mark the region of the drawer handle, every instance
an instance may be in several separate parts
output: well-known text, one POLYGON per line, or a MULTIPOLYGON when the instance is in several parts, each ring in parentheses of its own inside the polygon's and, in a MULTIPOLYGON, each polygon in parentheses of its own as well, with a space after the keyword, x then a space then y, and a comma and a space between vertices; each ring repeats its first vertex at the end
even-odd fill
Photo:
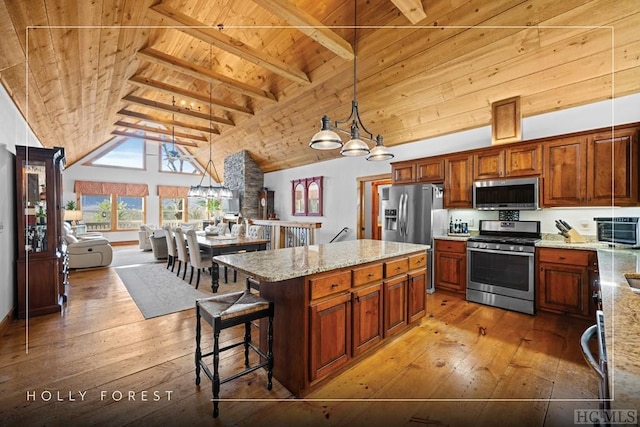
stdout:
POLYGON ((402 269, 402 267, 398 266, 396 267, 396 271, 398 271, 402 269))
POLYGON ((374 274, 372 273, 368 273, 367 276, 370 277, 374 276, 374 274))
POLYGON ((331 283, 331 288, 333 289, 338 287, 338 284, 336 283, 332 284, 331 283))
POLYGON ((561 260, 565 260, 566 258, 562 256, 560 256, 559 259, 561 260))

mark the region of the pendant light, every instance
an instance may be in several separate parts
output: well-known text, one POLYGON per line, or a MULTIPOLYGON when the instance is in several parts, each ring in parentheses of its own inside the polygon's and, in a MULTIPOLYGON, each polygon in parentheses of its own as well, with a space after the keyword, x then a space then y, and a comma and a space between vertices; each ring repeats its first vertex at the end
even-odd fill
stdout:
MULTIPOLYGON (((221 181, 214 164, 212 160, 212 128, 213 124, 212 115, 212 82, 209 82, 209 89, 210 100, 209 111, 210 118, 209 125, 209 159, 199 184, 195 186, 191 186, 187 197, 197 197, 209 199, 232 198, 233 194, 231 190, 220 183, 221 181), (204 187, 202 184, 204 179, 207 174, 209 177, 209 185, 204 187), (212 179, 214 173, 217 182, 214 186, 212 179)), ((212 56, 211 45, 210 47, 210 62, 212 56)))
POLYGON ((357 96, 357 0, 354 0, 354 35, 353 86, 353 96, 351 112, 347 119, 335 122, 332 127, 330 117, 324 114, 321 121, 322 126, 320 131, 315 134, 312 138, 309 145, 312 149, 327 150, 341 148, 341 154, 344 156, 360 156, 367 155, 366 159, 370 161, 391 160, 395 156, 383 145, 383 138, 380 134, 374 139, 372 133, 368 131, 362 122, 359 114, 357 96), (342 141, 336 131, 342 132, 350 135, 350 140, 343 145, 342 141), (340 124, 348 123, 351 120, 351 125, 349 131, 340 128, 340 124), (374 148, 370 150, 368 145, 362 138, 376 143, 374 148), (360 132, 360 128, 368 137, 361 137, 360 132))

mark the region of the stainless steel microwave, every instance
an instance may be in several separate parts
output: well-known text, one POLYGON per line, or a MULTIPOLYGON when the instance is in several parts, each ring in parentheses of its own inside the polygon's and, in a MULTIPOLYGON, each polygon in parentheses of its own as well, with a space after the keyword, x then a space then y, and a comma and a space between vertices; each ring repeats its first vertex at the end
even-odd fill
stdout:
POLYGON ((629 245, 635 248, 640 247, 640 217, 597 217, 593 219, 596 221, 597 231, 597 237, 598 241, 607 243, 629 245))
POLYGON ((516 178, 499 180, 477 181, 473 182, 473 208, 480 210, 535 210, 539 209, 539 180, 536 176, 526 178, 516 178))

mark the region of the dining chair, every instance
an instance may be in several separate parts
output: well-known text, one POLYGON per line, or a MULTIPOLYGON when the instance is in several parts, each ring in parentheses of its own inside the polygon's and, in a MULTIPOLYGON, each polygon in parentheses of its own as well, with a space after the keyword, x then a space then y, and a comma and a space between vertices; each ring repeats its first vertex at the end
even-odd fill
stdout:
POLYGON ((186 236, 189 258, 189 262, 191 265, 191 270, 189 282, 191 285, 193 277, 194 269, 197 269, 197 276, 195 288, 198 289, 201 274, 201 270, 207 268, 210 272, 212 265, 212 259, 208 252, 200 251, 200 247, 197 238, 196 230, 191 229, 186 232, 186 236))
POLYGON ((177 250, 175 241, 175 237, 173 232, 171 226, 168 225, 164 227, 165 233, 165 237, 167 244, 167 251, 168 255, 167 268, 171 267, 171 271, 173 272, 175 268, 175 263, 177 255, 177 250))
POLYGON ((175 237, 175 242, 177 251, 178 269, 177 276, 181 275, 180 274, 181 268, 184 263, 184 269, 182 278, 184 280, 186 276, 187 266, 189 262, 188 250, 186 245, 185 236, 181 228, 178 227, 174 229, 175 237))
MULTIPOLYGON (((244 237, 245 231, 245 229, 244 224, 233 224, 231 228, 231 237, 235 238, 240 237, 244 237)), ((228 283, 228 270, 226 266, 224 268, 224 279, 225 283, 228 283)), ((236 283, 237 281, 237 270, 233 269, 233 282, 236 283)))
POLYGON ((247 230, 246 234, 246 238, 251 239, 264 239, 264 227, 259 225, 250 225, 247 230))

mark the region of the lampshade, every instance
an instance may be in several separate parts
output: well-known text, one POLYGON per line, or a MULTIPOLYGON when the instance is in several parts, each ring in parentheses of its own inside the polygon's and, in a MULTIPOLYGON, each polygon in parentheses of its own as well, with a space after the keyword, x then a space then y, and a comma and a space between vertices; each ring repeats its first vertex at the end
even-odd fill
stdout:
POLYGON ((370 151, 368 146, 365 142, 360 139, 359 130, 354 120, 351 129, 351 139, 342 147, 341 154, 345 156, 361 156, 369 154, 370 151))
POLYGON ((65 210, 64 213, 64 220, 67 221, 77 221, 75 222, 82 220, 82 211, 78 210, 65 210))
POLYGON ((343 146, 342 140, 340 138, 335 132, 331 130, 330 122, 330 118, 326 115, 324 115, 321 120, 322 126, 321 130, 314 135, 311 140, 309 146, 314 149, 323 150, 328 150, 340 148, 343 146))
POLYGON ((393 158, 394 156, 383 143, 383 138, 380 134, 376 138, 376 144, 369 154, 366 158, 366 160, 371 161, 380 161, 389 160, 393 158))

